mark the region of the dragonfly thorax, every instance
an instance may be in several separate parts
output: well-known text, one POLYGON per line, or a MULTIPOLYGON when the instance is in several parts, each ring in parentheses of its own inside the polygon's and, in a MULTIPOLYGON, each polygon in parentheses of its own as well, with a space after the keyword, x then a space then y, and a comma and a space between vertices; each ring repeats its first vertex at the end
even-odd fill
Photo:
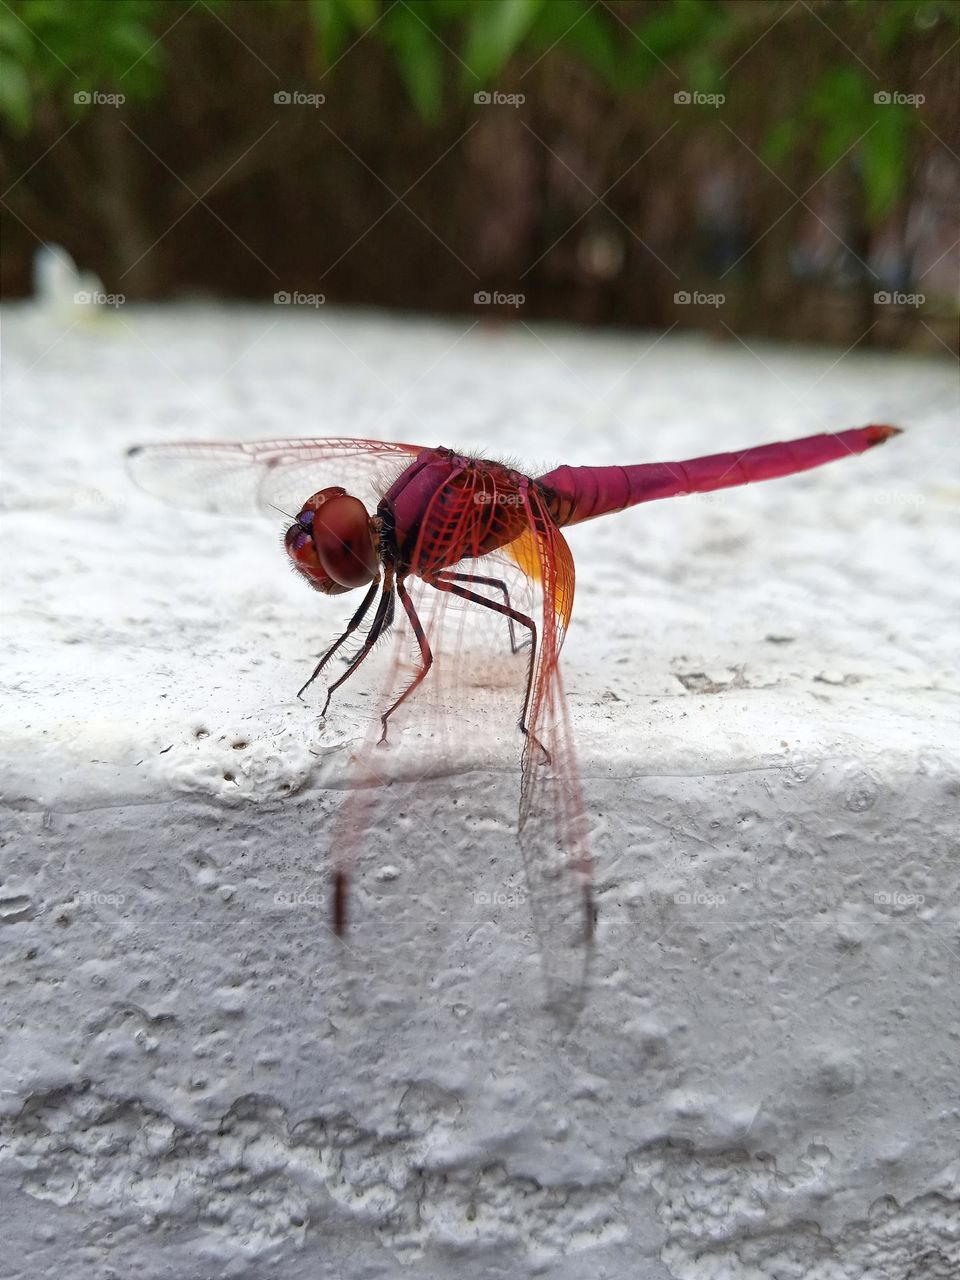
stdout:
POLYGON ((310 497, 285 535, 285 548, 295 568, 316 589, 326 594, 341 594, 368 584, 379 576, 378 540, 375 525, 361 501, 339 487, 328 487, 310 497))

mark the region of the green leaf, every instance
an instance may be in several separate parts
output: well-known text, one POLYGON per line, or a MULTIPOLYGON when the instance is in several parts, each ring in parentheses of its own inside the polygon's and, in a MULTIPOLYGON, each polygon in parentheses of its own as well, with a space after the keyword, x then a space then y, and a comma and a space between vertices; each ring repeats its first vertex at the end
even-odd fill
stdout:
POLYGON ((421 118, 434 122, 440 114, 443 94, 444 47, 433 31, 414 9, 405 5, 391 10, 387 35, 395 53, 399 72, 409 95, 421 118))
POLYGON ((379 15, 377 0, 339 0, 340 4, 354 27, 362 31, 372 26, 376 21, 379 15))
MULTIPOLYGON (((430 0, 431 25, 435 27, 448 27, 461 22, 473 11, 477 4, 477 0, 430 0)), ((390 0, 384 0, 385 8, 390 0)))
POLYGON ((857 120, 863 129, 870 120, 873 90, 864 72, 857 67, 841 65, 829 69, 818 80, 810 96, 810 111, 817 118, 839 123, 842 118, 848 118, 855 137, 857 120))
POLYGON ((658 7, 653 16, 636 28, 637 35, 655 56, 667 62, 673 57, 689 50, 704 49, 708 46, 713 31, 724 24, 725 20, 720 6, 706 3, 702 0, 673 0, 672 4, 658 7))
POLYGON ((800 124, 796 119, 787 118, 779 121, 770 128, 761 143, 760 152, 762 159, 774 169, 779 168, 795 146, 801 134, 800 124))
POLYGON ((880 13, 880 19, 875 28, 875 38, 878 45, 885 53, 891 50, 899 43, 902 33, 909 30, 913 23, 913 15, 902 3, 889 5, 884 13, 880 13))
POLYGON ((876 107, 873 101, 873 89, 862 69, 850 66, 838 66, 828 70, 819 78, 810 95, 806 110, 809 116, 822 123, 816 153, 821 164, 825 169, 837 162, 870 127, 876 119, 876 107))
POLYGON ((346 47, 350 34, 350 26, 345 8, 334 0, 309 0, 309 16, 318 38, 318 44, 322 60, 328 65, 333 64, 346 47))
POLYGON ((15 132, 23 134, 28 131, 31 121, 31 92, 29 79, 23 67, 4 55, 0 60, 0 118, 4 119, 15 132))
POLYGON ((890 105, 884 107, 876 124, 862 141, 861 150, 863 180, 867 201, 867 217, 874 224, 887 214, 905 189, 908 175, 908 136, 913 122, 909 108, 890 105))
POLYGON ((615 83, 618 79, 618 42, 614 34, 612 21, 604 16, 605 12, 590 7, 584 11, 581 18, 573 23, 560 41, 560 47, 573 50, 608 83, 615 83))
POLYGON ((475 83, 491 83, 500 72, 526 36, 542 9, 544 0, 487 0, 474 8, 468 28, 462 55, 465 64, 464 78, 470 87, 475 83))
POLYGON ((148 0, 124 0, 123 4, 112 4, 107 0, 74 0, 69 4, 47 0, 12 0, 8 21, 0 20, 0 46, 13 48, 17 61, 28 70, 34 93, 87 86, 105 91, 121 91, 129 98, 146 98, 160 89, 159 73, 164 54, 156 29, 157 7, 148 0), (28 50, 23 42, 24 34, 31 45, 28 50))
POLYGON ((689 88, 707 94, 720 92, 723 73, 723 69, 713 54, 704 48, 690 53, 686 60, 686 82, 689 88))
POLYGON ((0 8, 0 49, 6 50, 22 64, 28 63, 31 59, 34 45, 33 39, 28 29, 15 17, 14 13, 4 8, 0 8))
POLYGON ((582 59, 606 78, 613 79, 617 71, 617 47, 612 28, 622 29, 616 19, 608 16, 606 22, 596 14, 596 5, 586 0, 548 0, 530 31, 530 45, 544 52, 555 47, 577 50, 582 59))

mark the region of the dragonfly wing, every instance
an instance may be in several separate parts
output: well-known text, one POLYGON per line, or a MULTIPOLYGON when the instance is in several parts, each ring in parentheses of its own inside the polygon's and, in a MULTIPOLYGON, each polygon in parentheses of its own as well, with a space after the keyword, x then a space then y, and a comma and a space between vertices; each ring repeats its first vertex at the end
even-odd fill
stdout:
POLYGON ((321 438, 232 443, 174 443, 134 447, 127 455, 130 474, 145 491, 173 505, 228 515, 271 514, 277 509, 294 516, 309 496, 326 486, 339 485, 362 501, 369 510, 374 511, 384 491, 408 463, 421 452, 422 446, 345 438, 321 438))
POLYGON ((523 762, 518 836, 531 897, 531 912, 540 943, 549 1002, 563 1017, 574 1018, 583 1004, 592 946, 593 912, 590 890, 590 857, 587 824, 566 700, 559 665, 559 654, 572 606, 575 575, 571 552, 536 490, 527 492, 529 531, 509 547, 512 558, 541 585, 542 611, 523 762))

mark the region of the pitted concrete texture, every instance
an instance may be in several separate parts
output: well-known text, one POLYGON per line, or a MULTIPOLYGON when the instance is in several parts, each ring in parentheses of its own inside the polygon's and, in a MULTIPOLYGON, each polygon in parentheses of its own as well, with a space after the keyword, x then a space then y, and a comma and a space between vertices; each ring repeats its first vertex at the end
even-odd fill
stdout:
POLYGON ((175 1280, 542 1276, 563 1280, 947 1280, 960 1274, 957 1054, 960 954, 956 388, 953 362, 646 334, 623 335, 313 310, 200 306, 133 309, 79 324, 19 306, 6 309, 2 794, 0 1157, 5 1277, 175 1280), (313 594, 289 572, 270 523, 171 509, 135 489, 123 469, 125 448, 152 440, 348 435, 443 444, 513 460, 534 475, 556 465, 669 460, 870 422, 897 422, 907 433, 862 457, 766 485, 649 505, 569 531, 579 579, 564 668, 595 858, 596 949, 582 1013, 571 1028, 544 1009, 538 951, 516 838, 519 749, 514 691, 524 666, 495 635, 444 723, 429 716, 453 696, 442 680, 409 708, 371 789, 345 944, 329 931, 330 842, 352 751, 376 708, 377 682, 348 682, 323 724, 317 698, 293 695, 354 604, 313 594))

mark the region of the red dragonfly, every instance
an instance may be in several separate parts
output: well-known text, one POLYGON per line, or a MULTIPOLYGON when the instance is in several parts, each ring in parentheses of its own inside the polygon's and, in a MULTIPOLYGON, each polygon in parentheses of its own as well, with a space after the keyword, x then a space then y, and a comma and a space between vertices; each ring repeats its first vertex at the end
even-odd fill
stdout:
MULTIPOLYGON (((413 580, 507 619, 513 651, 523 631, 529 651, 519 727, 524 738, 518 828, 535 922, 550 986, 560 993, 576 985, 575 971, 585 965, 594 926, 587 826, 558 659, 574 599, 575 565, 562 528, 655 499, 714 490, 793 474, 869 449, 899 432, 892 426, 872 425, 674 463, 558 468, 535 479, 494 461, 469 457, 447 448, 340 438, 239 443, 179 443, 133 448, 129 454, 131 471, 141 487, 170 502, 235 515, 250 510, 298 510, 284 537, 291 563, 315 590, 331 596, 365 588, 364 597, 343 631, 317 663, 301 694, 356 631, 364 638, 345 669, 328 687, 323 716, 333 694, 358 668, 395 621, 399 602, 420 650, 416 673, 380 715, 383 742, 390 718, 426 678, 434 662, 431 621, 423 622, 409 588, 413 580), (540 607, 522 611, 507 582, 531 587, 540 607)), ((343 856, 334 872, 333 923, 338 935, 346 930, 348 870, 343 856)))

